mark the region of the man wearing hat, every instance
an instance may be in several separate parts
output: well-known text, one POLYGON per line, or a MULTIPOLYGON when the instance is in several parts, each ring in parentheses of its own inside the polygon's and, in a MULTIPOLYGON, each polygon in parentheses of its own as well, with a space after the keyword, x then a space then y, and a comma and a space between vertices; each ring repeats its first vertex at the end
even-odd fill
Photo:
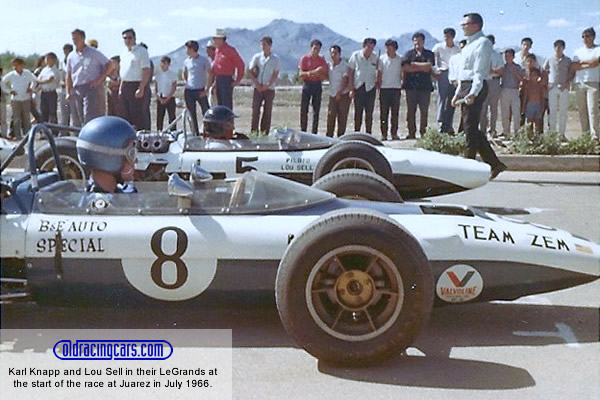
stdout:
POLYGON ((240 83, 244 75, 245 70, 245 66, 244 62, 235 48, 226 43, 226 32, 222 29, 217 29, 216 34, 212 37, 216 48, 211 71, 212 78, 216 83, 217 100, 219 105, 224 105, 233 110, 233 88, 240 83), (232 78, 236 72, 236 79, 232 78))

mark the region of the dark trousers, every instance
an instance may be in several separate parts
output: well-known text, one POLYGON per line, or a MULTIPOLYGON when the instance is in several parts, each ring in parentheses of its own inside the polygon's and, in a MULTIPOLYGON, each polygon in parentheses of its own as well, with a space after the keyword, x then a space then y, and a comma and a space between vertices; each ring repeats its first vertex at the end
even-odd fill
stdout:
POLYGON ((354 109, 355 113, 354 118, 354 129, 357 133, 361 130, 363 114, 365 114, 365 129, 368 134, 372 133, 372 124, 374 107, 376 95, 376 89, 374 86, 370 91, 366 91, 364 84, 355 90, 354 103, 354 109))
MULTIPOLYGON (((175 120, 176 116, 176 105, 175 100, 172 96, 169 101, 165 104, 163 104, 157 100, 157 130, 162 132, 163 128, 163 123, 166 110, 168 113, 169 124, 175 120)), ((170 130, 172 131, 176 130, 176 126, 172 126, 170 130)))
POLYGON ((385 88, 380 90, 380 124, 382 137, 387 137, 390 119, 389 115, 391 110, 391 126, 390 133, 392 137, 397 137, 401 89, 385 88))
POLYGON ((322 86, 321 81, 305 81, 303 85, 302 92, 300 112, 300 119, 301 131, 307 131, 308 119, 309 103, 312 103, 313 112, 312 133, 318 133, 319 113, 321 105, 322 91, 322 86))
POLYGON ((57 103, 58 97, 56 91, 41 92, 41 109, 42 115, 41 117, 43 122, 57 123, 57 103))
POLYGON ((420 126, 419 131, 422 136, 425 133, 428 122, 428 111, 430 103, 430 98, 431 92, 428 90, 422 90, 406 89, 407 110, 407 118, 408 138, 416 138, 416 117, 417 107, 419 108, 420 120, 420 126))
POLYGON ((184 99, 186 107, 189 113, 192 120, 192 129, 195 134, 199 134, 198 125, 198 121, 196 109, 196 102, 200 105, 203 115, 209 108, 208 98, 204 89, 184 89, 184 99))
POLYGON ((275 95, 275 90, 271 89, 260 92, 255 87, 253 94, 252 114, 251 125, 251 131, 254 132, 258 131, 259 127, 259 118, 260 120, 260 131, 263 133, 268 134, 271 124, 273 103, 275 95), (260 116, 261 106, 263 110, 261 119, 260 116))
MULTIPOLYGON (((497 166, 500 162, 486 138, 486 134, 479 129, 479 123, 481 115, 481 111, 488 92, 487 83, 484 82, 482 89, 471 105, 463 104, 461 108, 461 117, 462 123, 466 137, 466 143, 467 145, 465 157, 475 159, 478 151, 481 156, 482 160, 487 163, 493 168, 497 166)), ((461 88, 458 97, 463 98, 468 94, 473 83, 469 81, 462 81, 461 88)))
POLYGON ((348 93, 341 95, 338 101, 335 96, 330 96, 329 99, 327 121, 327 136, 332 137, 335 129, 336 121, 337 119, 337 137, 342 136, 345 132, 347 124, 347 119, 351 100, 348 93))
POLYGON ((121 84, 120 94, 119 99, 122 106, 123 117, 139 130, 150 130, 150 126, 148 125, 149 117, 149 109, 147 100, 145 97, 150 95, 150 94, 146 87, 143 98, 136 98, 135 93, 141 83, 138 81, 123 81, 121 84))
POLYGON ((216 75, 216 91, 217 101, 219 105, 224 105, 233 111, 233 89, 232 85, 233 81, 233 77, 226 75, 216 75))
POLYGON ((107 98, 107 102, 108 108, 107 115, 123 117, 124 113, 122 105, 119 97, 118 88, 109 92, 107 98))

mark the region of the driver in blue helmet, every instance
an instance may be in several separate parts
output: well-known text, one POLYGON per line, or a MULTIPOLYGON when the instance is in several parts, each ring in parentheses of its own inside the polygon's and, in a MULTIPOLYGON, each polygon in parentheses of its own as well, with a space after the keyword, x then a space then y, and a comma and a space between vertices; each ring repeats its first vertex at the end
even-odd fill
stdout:
POLYGON ((113 116, 102 116, 89 121, 81 130, 76 144, 80 163, 91 171, 86 190, 90 192, 109 193, 132 193, 137 191, 133 185, 125 183, 132 181, 135 170, 134 166, 137 157, 136 140, 136 131, 126 120, 113 116))
POLYGON ((204 135, 209 141, 207 142, 208 148, 212 148, 216 149, 223 148, 231 148, 232 143, 231 140, 249 139, 245 134, 235 133, 235 126, 234 119, 237 117, 232 110, 225 106, 217 105, 206 111, 203 117, 203 131, 204 135))

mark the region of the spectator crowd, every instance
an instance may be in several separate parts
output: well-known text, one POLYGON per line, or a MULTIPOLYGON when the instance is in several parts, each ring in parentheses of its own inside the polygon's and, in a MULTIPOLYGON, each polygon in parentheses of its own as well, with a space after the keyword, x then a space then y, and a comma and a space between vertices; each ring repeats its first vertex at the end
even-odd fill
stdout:
MULTIPOLYGON (((323 43, 316 38, 309 43, 309 52, 299 60, 298 69, 302 86, 300 106, 300 129, 318 133, 323 83, 328 80, 326 135, 341 136, 346 132, 350 105, 354 105, 354 122, 352 130, 372 134, 375 103, 379 91, 380 127, 382 140, 399 140, 399 118, 402 90, 406 101, 406 138, 413 138, 426 132, 431 95, 437 89, 437 129, 451 135, 458 131, 476 129, 490 137, 511 138, 525 124, 531 125, 536 132, 551 131, 565 134, 570 90, 575 89, 581 130, 599 136, 600 47, 595 44, 595 30, 589 27, 582 32, 583 45, 576 50, 572 59, 563 54, 567 44, 561 39, 555 40, 552 55, 545 60, 531 52, 533 41, 528 37, 522 38, 520 50, 510 48, 500 51, 494 48, 494 35, 483 36, 489 45, 475 47, 474 41, 482 35, 483 21, 478 14, 466 14, 462 27, 466 38, 456 44, 456 31, 449 27, 442 31, 443 41, 428 49, 423 33, 417 31, 412 37, 413 49, 398 55, 398 43, 392 39, 385 41, 383 54, 374 51, 377 43, 373 38, 365 38, 361 49, 346 55, 341 47, 335 44, 327 48, 327 57, 321 54, 323 43), (461 126, 453 126, 455 108, 461 103, 468 106, 474 101, 480 98, 477 121, 461 115, 461 126), (474 51, 485 60, 486 69, 469 75, 469 59, 474 51), (312 108, 312 120, 309 128, 309 115, 312 108), (471 32, 469 25, 480 28, 471 32)), ((226 30, 218 29, 202 51, 198 41, 190 40, 185 43, 187 57, 183 64, 182 85, 167 56, 163 56, 157 68, 152 64, 146 44, 138 43, 134 29, 122 31, 123 52, 109 59, 99 50, 97 40, 87 40, 84 30, 76 29, 71 32, 72 43, 64 44, 61 58, 51 51, 39 59, 33 71, 26 69, 25 61, 18 57, 12 60, 12 71, 2 75, 0 124, 2 137, 20 138, 29 130, 32 120, 80 126, 100 115, 120 115, 139 130, 150 130, 152 95, 156 105, 156 128, 162 132, 166 113, 172 130, 176 128, 176 92, 179 85, 183 86, 183 100, 191 118, 193 131, 199 133, 198 103, 203 114, 214 104, 224 105, 233 110, 233 92, 246 76, 253 87, 251 131, 269 133, 281 62, 274 49, 273 38, 266 36, 260 39, 260 50, 246 64, 236 49, 228 43, 226 30), (7 117, 7 104, 12 110, 9 124, 7 117)))

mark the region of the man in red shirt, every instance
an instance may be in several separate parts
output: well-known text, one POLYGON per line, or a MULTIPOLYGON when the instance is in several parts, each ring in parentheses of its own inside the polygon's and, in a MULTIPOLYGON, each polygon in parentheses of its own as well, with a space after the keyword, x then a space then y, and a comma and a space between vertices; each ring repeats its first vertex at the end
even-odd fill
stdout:
POLYGON ((312 100, 313 116, 312 133, 316 134, 318 130, 319 114, 321 104, 322 90, 322 80, 327 79, 328 75, 328 65, 324 58, 318 54, 322 46, 322 42, 316 39, 311 41, 311 53, 305 55, 300 59, 299 70, 299 76, 303 81, 300 115, 301 131, 307 131, 309 102, 312 100))
POLYGON ((216 88, 217 101, 219 105, 224 105, 233 111, 233 88, 238 85, 244 76, 245 66, 244 62, 235 48, 226 43, 226 32, 222 29, 217 29, 216 33, 213 37, 214 44, 216 48, 215 55, 212 65, 211 74, 212 76, 207 87, 211 87, 214 81, 216 88), (236 72, 236 79, 232 78, 236 72))

